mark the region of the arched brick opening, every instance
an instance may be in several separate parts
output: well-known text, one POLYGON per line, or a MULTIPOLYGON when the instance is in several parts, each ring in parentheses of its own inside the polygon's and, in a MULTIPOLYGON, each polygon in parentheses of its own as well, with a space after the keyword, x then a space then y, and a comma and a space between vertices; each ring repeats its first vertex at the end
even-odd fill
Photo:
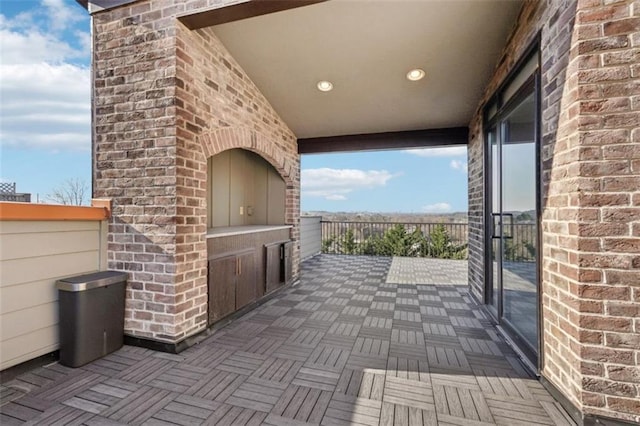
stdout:
POLYGON ((293 258, 293 276, 297 279, 299 272, 300 253, 299 204, 300 189, 299 184, 299 163, 291 160, 291 149, 253 129, 245 127, 226 127, 207 132, 199 135, 197 140, 201 148, 205 160, 224 151, 238 148, 248 150, 259 155, 275 168, 286 184, 285 203, 285 223, 292 226, 290 237, 294 241, 293 258))
POLYGON ((229 127, 215 130, 199 136, 199 141, 206 159, 227 150, 237 148, 245 149, 253 152, 261 156, 275 168, 286 183, 287 189, 295 185, 294 178, 296 174, 295 166, 289 163, 285 158, 283 149, 270 139, 256 131, 247 128, 237 127, 229 127))

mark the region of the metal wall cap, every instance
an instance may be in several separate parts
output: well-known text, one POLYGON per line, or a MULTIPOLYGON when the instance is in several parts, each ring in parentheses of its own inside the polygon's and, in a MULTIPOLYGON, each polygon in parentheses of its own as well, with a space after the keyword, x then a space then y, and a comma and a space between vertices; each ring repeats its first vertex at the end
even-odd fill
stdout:
POLYGON ((110 285, 127 281, 129 275, 125 272, 113 271, 103 271, 101 272, 92 273, 61 279, 56 282, 56 288, 59 290, 73 292, 83 291, 95 288, 104 287, 110 285))

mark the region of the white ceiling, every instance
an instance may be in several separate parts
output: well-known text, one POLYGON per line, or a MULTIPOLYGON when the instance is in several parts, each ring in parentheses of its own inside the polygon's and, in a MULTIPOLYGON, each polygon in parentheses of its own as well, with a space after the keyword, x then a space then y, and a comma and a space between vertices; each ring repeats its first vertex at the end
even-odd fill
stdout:
POLYGON ((327 2, 215 26, 214 31, 298 138, 423 129, 467 126, 509 34, 521 5, 522 0, 332 0, 327 2), (427 76, 419 82, 409 82, 405 76, 408 70, 418 67, 423 68, 427 76), (330 80, 335 88, 330 92, 324 93, 317 90, 316 83, 320 80, 330 80))

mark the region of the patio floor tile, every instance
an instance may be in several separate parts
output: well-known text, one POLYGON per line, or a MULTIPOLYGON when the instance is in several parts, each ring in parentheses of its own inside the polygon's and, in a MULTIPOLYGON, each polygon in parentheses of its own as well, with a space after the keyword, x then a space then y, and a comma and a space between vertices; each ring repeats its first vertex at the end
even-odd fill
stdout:
POLYGON ((509 346, 504 342, 468 294, 466 261, 321 255, 303 263, 300 284, 283 290, 273 299, 221 329, 201 343, 176 356, 129 346, 76 370, 55 364, 35 369, 2 386, 1 424, 156 425, 374 425, 573 425, 565 411, 533 377, 529 376, 509 346))

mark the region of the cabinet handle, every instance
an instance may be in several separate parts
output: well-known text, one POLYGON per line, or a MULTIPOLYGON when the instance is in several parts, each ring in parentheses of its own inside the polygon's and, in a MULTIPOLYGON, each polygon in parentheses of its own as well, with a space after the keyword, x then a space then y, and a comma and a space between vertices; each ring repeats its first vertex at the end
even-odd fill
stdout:
POLYGON ((238 258, 238 271, 237 275, 241 275, 242 273, 242 271, 241 258, 238 258))

